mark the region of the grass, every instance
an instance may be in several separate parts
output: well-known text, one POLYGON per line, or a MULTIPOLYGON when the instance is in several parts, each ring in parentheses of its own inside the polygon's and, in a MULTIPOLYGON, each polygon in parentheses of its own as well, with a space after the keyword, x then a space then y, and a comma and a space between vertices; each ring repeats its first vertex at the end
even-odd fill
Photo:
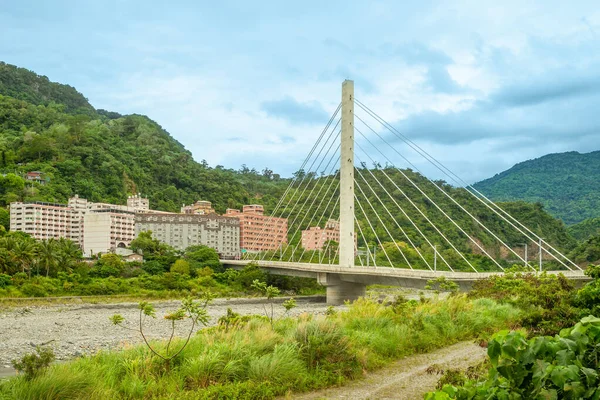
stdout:
POLYGON ((465 296, 456 296, 445 300, 420 303, 413 301, 387 306, 368 299, 359 299, 345 311, 326 316, 304 315, 276 320, 273 327, 263 318, 259 317, 227 329, 216 327, 201 330, 175 360, 167 373, 163 363, 143 347, 131 347, 118 352, 104 352, 51 367, 46 374, 30 381, 17 377, 0 383, 0 398, 13 399, 204 399, 267 399, 282 395, 337 385, 410 354, 425 352, 468 339, 485 338, 498 330, 515 324, 520 313, 510 305, 502 305, 487 299, 468 300, 465 296))

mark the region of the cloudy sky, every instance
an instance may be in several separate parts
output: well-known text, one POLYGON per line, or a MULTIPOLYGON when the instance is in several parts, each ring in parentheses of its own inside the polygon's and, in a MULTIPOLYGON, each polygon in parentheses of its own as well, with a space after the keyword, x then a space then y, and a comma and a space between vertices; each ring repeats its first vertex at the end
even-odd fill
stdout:
MULTIPOLYGON (((600 9, 595 1, 371 1, 367 2, 331 1, 221 1, 95 0, 0 0, 0 60, 25 67, 58 82, 74 85, 96 107, 119 112, 145 114, 154 119, 190 150, 196 159, 237 169, 243 164, 259 169, 267 166, 283 175, 290 175, 300 164, 340 101, 341 81, 354 79, 356 97, 469 183, 491 176, 525 160, 555 152, 600 150, 600 9)), ((432 178, 444 177, 410 149, 358 109, 356 113, 412 163, 432 178)), ((389 157, 401 167, 410 165, 389 148, 389 157)), ((357 120, 358 129, 375 140, 375 134, 357 120)))

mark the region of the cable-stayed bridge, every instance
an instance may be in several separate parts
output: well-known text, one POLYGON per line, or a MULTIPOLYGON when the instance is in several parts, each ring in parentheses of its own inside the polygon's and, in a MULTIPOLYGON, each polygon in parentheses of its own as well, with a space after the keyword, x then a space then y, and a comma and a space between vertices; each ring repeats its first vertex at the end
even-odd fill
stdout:
POLYGON ((501 273, 516 263, 534 271, 562 272, 571 279, 586 280, 583 270, 560 251, 560 237, 549 240, 540 237, 544 221, 535 220, 535 206, 522 216, 538 226, 531 230, 527 223, 514 217, 510 205, 496 204, 463 180, 354 96, 354 83, 347 80, 342 84, 342 100, 270 215, 271 218, 283 217, 289 220, 287 242, 273 245, 272 237, 275 233, 265 224, 252 246, 262 250, 245 254, 242 260, 222 260, 225 265, 239 267, 253 262, 274 273, 318 278, 327 288, 327 299, 332 305, 364 295, 366 285, 374 283, 418 287, 422 287, 427 280, 442 276, 466 286, 478 279, 501 273), (426 163, 434 167, 450 182, 428 180, 417 166, 426 163))

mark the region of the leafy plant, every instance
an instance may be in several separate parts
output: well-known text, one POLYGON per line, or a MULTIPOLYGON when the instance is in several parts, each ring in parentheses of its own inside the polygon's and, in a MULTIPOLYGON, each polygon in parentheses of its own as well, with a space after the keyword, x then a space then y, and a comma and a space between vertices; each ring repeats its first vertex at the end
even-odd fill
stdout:
POLYGON ((273 328, 274 308, 274 304, 273 299, 280 294, 280 290, 273 286, 267 286, 267 284, 258 280, 253 280, 251 287, 259 292, 266 297, 269 303, 270 307, 270 313, 268 312, 265 304, 263 304, 264 313, 269 320, 273 328))
POLYGON ((476 298, 491 298, 515 305, 523 311, 520 324, 529 330, 532 335, 554 335, 562 329, 573 326, 581 316, 579 310, 573 305, 576 293, 573 283, 562 275, 522 273, 507 273, 502 276, 495 276, 485 279, 476 282, 468 296, 476 298))
POLYGON ((31 380, 36 377, 41 375, 55 359, 55 354, 51 348, 37 346, 35 352, 26 354, 20 360, 12 360, 11 365, 19 372, 23 372, 26 380, 31 380))
POLYGON ((459 290, 459 285, 453 281, 449 280, 445 276, 441 276, 432 280, 428 280, 425 289, 430 290, 434 290, 437 294, 441 291, 444 292, 457 293, 459 290))
POLYGON ((469 381, 463 386, 446 385, 438 392, 430 393, 425 396, 425 400, 450 399, 459 399, 463 400, 480 399, 600 399, 600 318, 589 316, 584 318, 571 329, 566 329, 554 337, 535 337, 527 341, 523 333, 504 331, 497 334, 488 344, 488 356, 492 365, 488 379, 482 382, 469 381))
POLYGON ((139 302, 139 322, 137 328, 129 327, 123 324, 125 320, 120 314, 113 315, 110 319, 113 324, 132 331, 139 332, 147 348, 155 355, 164 361, 166 370, 170 370, 171 361, 185 349, 197 324, 207 325, 209 318, 206 308, 213 298, 212 294, 205 292, 202 297, 202 302, 195 301, 190 297, 182 300, 180 308, 163 317, 170 322, 171 328, 170 336, 166 344, 166 348, 163 353, 157 348, 151 345, 147 339, 143 329, 144 325, 144 319, 147 317, 156 318, 155 309, 149 302, 139 302), (174 337, 176 322, 189 318, 192 322, 185 342, 176 350, 171 351, 171 346, 174 337))
POLYGON ((282 304, 285 309, 286 314, 289 313, 292 309, 297 307, 297 303, 295 299, 294 298, 290 298, 282 303, 282 304))

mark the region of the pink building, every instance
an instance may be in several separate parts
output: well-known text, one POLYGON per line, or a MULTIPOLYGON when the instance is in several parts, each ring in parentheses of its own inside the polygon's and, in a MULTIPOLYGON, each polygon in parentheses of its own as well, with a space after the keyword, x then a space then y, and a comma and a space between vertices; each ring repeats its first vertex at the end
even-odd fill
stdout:
POLYGON ((288 222, 287 218, 282 218, 272 217, 264 215, 264 209, 262 205, 244 205, 242 211, 235 209, 227 209, 225 216, 234 217, 240 219, 240 246, 242 250, 253 252, 268 250, 275 250, 282 244, 287 242, 287 238, 288 222))
POLYGON ((318 250, 323 249, 327 241, 334 241, 339 243, 340 239, 339 222, 334 220, 329 220, 323 229, 317 226, 302 231, 302 247, 307 250, 318 250))

